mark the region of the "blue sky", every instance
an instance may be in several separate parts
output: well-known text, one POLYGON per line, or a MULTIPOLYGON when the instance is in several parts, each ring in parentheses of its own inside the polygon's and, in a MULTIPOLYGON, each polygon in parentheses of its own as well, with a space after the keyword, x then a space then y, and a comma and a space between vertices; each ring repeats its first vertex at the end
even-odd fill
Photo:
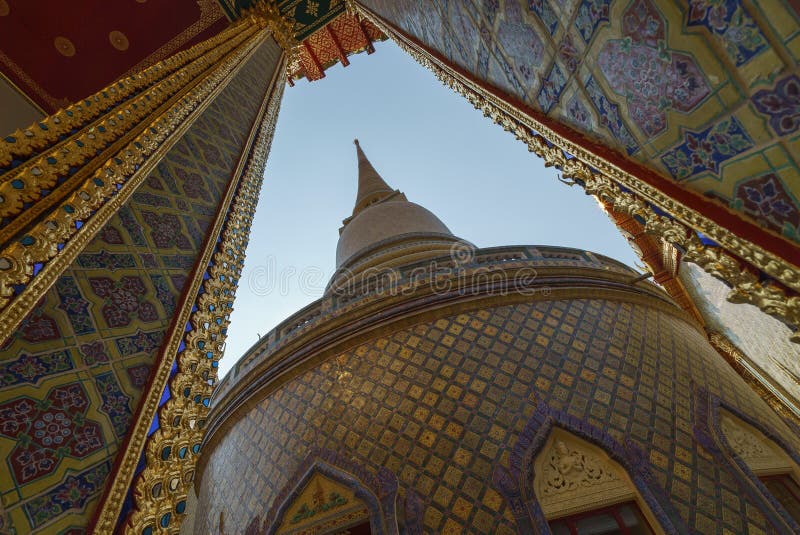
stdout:
POLYGON ((581 189, 559 183, 555 169, 548 169, 526 147, 445 86, 391 42, 377 43, 374 55, 352 55, 350 67, 333 66, 324 79, 311 83, 304 80, 286 88, 232 317, 225 356, 219 365, 222 376, 261 335, 307 304, 319 298, 333 270, 340 222, 352 212, 357 187, 357 165, 353 138, 358 138, 368 158, 389 185, 404 192, 410 200, 430 209, 457 235, 481 247, 521 244, 547 244, 587 249, 635 265, 636 255, 593 198, 586 196, 581 189))

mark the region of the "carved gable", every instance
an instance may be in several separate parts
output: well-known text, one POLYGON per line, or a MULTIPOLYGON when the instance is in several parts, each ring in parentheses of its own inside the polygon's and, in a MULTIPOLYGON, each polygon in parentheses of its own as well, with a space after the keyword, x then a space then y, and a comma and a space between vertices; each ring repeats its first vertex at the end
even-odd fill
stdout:
POLYGON ((553 433, 535 461, 534 492, 546 517, 554 518, 629 500, 634 498, 635 491, 627 475, 622 467, 608 457, 604 451, 568 433, 557 429, 553 433))
POLYGON ((357 497, 351 489, 317 472, 311 477, 285 512, 280 526, 277 530, 277 534, 307 535, 339 532, 354 525, 368 521, 369 515, 368 509, 365 503, 357 497))
POLYGON ((735 416, 725 411, 720 412, 720 426, 730 447, 748 466, 757 475, 765 475, 790 472, 796 469, 794 463, 782 449, 756 429, 735 416))

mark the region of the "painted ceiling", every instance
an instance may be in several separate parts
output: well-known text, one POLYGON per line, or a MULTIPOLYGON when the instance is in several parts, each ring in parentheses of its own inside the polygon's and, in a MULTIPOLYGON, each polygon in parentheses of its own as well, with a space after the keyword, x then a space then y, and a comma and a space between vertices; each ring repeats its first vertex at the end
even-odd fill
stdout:
POLYGON ((324 71, 339 61, 345 66, 350 65, 346 56, 364 51, 370 54, 374 52, 373 42, 387 39, 380 30, 370 22, 366 20, 360 20, 356 16, 343 13, 324 27, 306 38, 299 47, 299 52, 289 68, 290 84, 292 79, 307 78, 310 82, 325 77, 324 71))
MULTIPOLYGON (((295 21, 295 38, 299 41, 303 41, 317 31, 343 13, 345 9, 343 0, 276 0, 281 14, 295 21)), ((219 0, 227 15, 232 19, 238 18, 242 10, 249 8, 256 2, 252 0, 219 0)))
POLYGON ((459 1, 359 0, 365 6, 425 48, 533 112, 569 126, 579 139, 587 138, 613 150, 615 161, 636 162, 656 187, 703 213, 715 212, 726 227, 757 234, 777 254, 788 254, 800 240, 800 171, 800 1, 764 0, 759 2, 650 0, 469 0, 459 1))
MULTIPOLYGON (((340 61, 346 67, 349 63, 347 56, 365 51, 370 54, 374 51, 373 42, 387 39, 380 30, 371 23, 346 13, 343 0, 275 0, 282 15, 294 21, 294 37, 300 45, 294 60, 288 67, 289 83, 293 85, 293 80, 304 78, 313 81, 324 78, 326 69, 340 61)), ((254 0, 219 0, 229 18, 235 19, 254 4, 254 0)))
POLYGON ((76 3, 53 0, 26 1, 22 0, 0 0, 0 72, 48 114, 72 102, 87 97, 122 76, 150 65, 217 33, 229 23, 217 0, 135 0, 125 1, 81 0, 79 10, 76 3))
MULTIPOLYGON (((140 0, 108 3, 101 0, 86 0, 78 10, 73 3, 50 0, 35 3, 18 0, 0 0, 0 74, 47 114, 94 93, 120 77, 153 64, 216 34, 252 4, 252 0, 140 0)), ((346 15, 342 0, 279 0, 278 5, 282 13, 295 21, 295 37, 301 44, 297 60, 290 70, 290 78, 307 77, 310 81, 324 77, 324 70, 340 60, 347 64, 346 56, 366 50, 372 52, 372 41, 386 39, 375 26, 346 15)))

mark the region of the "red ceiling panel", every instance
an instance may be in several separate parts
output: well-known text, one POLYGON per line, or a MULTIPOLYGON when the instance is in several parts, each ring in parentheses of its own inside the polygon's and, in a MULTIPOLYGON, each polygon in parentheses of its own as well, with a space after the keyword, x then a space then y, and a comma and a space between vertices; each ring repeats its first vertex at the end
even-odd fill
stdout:
POLYGON ((216 0, 81 0, 77 1, 51 0, 0 0, 0 72, 48 113, 91 94, 127 73, 148 66, 219 32, 228 22, 216 0))

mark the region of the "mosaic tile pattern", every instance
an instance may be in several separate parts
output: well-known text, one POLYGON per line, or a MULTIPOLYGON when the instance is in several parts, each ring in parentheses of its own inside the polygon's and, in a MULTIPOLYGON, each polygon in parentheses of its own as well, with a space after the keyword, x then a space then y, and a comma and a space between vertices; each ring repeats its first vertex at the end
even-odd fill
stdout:
POLYGON ((693 438, 693 399, 699 385, 782 433, 786 441, 797 447, 798 440, 709 345, 699 332, 671 314, 628 302, 583 299, 567 301, 542 301, 467 312, 420 324, 374 338, 288 381, 253 407, 206 451, 207 462, 199 490, 197 532, 215 532, 220 511, 225 510, 226 529, 240 533, 256 517, 262 518, 310 451, 320 448, 340 454, 376 473, 382 466, 396 474, 405 506, 398 521, 415 533, 516 533, 519 528, 509 503, 490 481, 496 467, 510 468, 522 436, 537 431, 542 405, 566 427, 581 425, 583 435, 594 429, 614 443, 638 450, 662 496, 668 496, 678 521, 701 533, 776 533, 752 501, 740 493, 729 467, 718 464, 693 438))
MULTIPOLYGON (((774 229, 774 217, 744 207, 736 184, 772 173, 791 178, 784 179, 795 212, 800 208, 800 89, 797 70, 800 59, 800 13, 789 2, 774 0, 745 4, 735 0, 656 1, 652 0, 496 0, 434 1, 360 0, 361 4, 451 62, 531 108, 566 122, 578 131, 653 169, 667 181, 678 181, 681 186, 723 202, 745 218, 774 229), (748 143, 730 147, 725 135, 702 138, 702 149, 713 165, 680 164, 674 157, 693 157, 690 139, 700 140, 702 132, 715 132, 720 124, 736 125, 748 143), (581 119, 582 110, 590 110, 599 117, 595 123, 581 119)), ((798 234, 782 232, 789 240, 800 241, 798 234)))
POLYGON ((12 525, 19 533, 39 532, 54 533, 76 526, 85 526, 135 411, 151 364, 159 350, 184 285, 248 133, 260 102, 250 96, 254 88, 265 86, 277 58, 277 47, 266 46, 246 65, 235 80, 209 106, 120 211, 93 240, 26 319, 12 339, 1 348, 0 410, 8 414, 0 431, 0 452, 16 460, 14 465, 0 467, 0 497, 12 525), (52 398, 67 389, 81 399, 63 408, 52 398), (12 427, 22 415, 29 420, 28 428, 12 427), (37 429, 45 434, 36 439, 37 429))

